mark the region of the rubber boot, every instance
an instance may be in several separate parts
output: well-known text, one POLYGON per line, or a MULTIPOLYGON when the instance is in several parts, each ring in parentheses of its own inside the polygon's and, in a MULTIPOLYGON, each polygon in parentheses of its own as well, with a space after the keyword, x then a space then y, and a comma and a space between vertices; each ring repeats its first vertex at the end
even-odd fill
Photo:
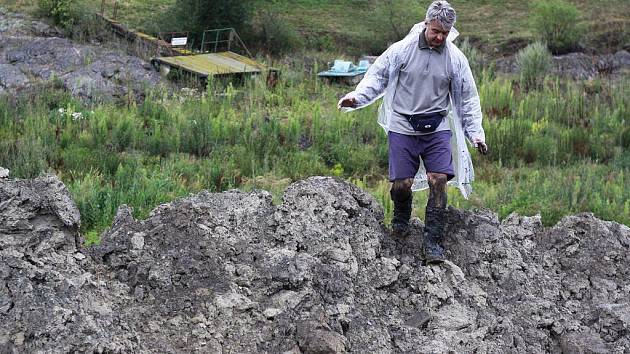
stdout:
POLYGON ((427 264, 431 264, 442 263, 445 259, 444 254, 444 250, 440 244, 443 237, 446 220, 446 208, 431 207, 427 206, 425 217, 424 240, 424 248, 425 260, 427 264))
POLYGON ((404 237, 408 235, 409 231, 409 222, 412 210, 412 202, 413 198, 411 193, 401 196, 406 198, 401 200, 400 195, 396 195, 393 191, 390 194, 392 198, 394 206, 393 216, 392 221, 392 231, 393 235, 400 237, 404 237))

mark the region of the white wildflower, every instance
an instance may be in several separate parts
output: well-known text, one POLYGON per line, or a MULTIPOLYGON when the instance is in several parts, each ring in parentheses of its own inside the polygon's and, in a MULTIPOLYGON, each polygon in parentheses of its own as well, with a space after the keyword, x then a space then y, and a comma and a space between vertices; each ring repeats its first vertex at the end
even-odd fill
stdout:
POLYGON ((71 115, 73 120, 75 121, 83 119, 83 116, 81 112, 73 112, 71 115))

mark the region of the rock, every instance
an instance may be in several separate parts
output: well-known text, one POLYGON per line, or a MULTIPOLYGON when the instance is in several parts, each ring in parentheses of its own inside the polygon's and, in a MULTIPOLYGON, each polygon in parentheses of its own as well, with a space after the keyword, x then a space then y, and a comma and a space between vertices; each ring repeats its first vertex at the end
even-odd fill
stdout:
POLYGON ((609 353, 609 351, 606 347, 604 342, 598 334, 594 333, 584 333, 572 332, 562 336, 560 343, 561 343, 561 349, 563 354, 600 354, 609 353))
POLYGON ((623 336, 627 337, 627 335, 630 330, 630 303, 622 303, 620 304, 617 303, 613 304, 603 304, 598 307, 598 312, 599 322, 602 328, 603 339, 609 342, 618 340, 623 336))
POLYGON ((131 239, 131 245, 133 250, 142 250, 144 246, 144 238, 145 234, 141 232, 134 234, 131 239))
POLYGON ((80 247, 78 229, 80 224, 79 213, 66 188, 55 176, 45 176, 32 180, 0 180, 0 319, 0 350, 4 352, 71 351, 94 351, 98 349, 117 351, 123 348, 138 348, 133 335, 114 323, 114 313, 96 312, 101 307, 112 308, 116 291, 102 283, 94 282, 96 271, 88 259, 80 260, 78 251, 80 247))
POLYGON ((104 79, 102 76, 88 69, 75 71, 62 76, 62 78, 64 85, 69 91, 73 95, 87 101, 98 102, 107 101, 108 99, 124 97, 128 92, 126 88, 119 87, 114 83, 104 79))
POLYGON ((0 179, 0 349, 11 352, 176 352, 301 353, 512 352, 535 353, 558 352, 594 353, 630 351, 628 332, 630 324, 630 260, 626 257, 630 243, 630 227, 600 220, 588 213, 565 217, 555 227, 543 228, 539 216, 511 215, 502 221, 489 210, 465 211, 449 207, 445 243, 449 260, 440 265, 424 266, 420 251, 423 223, 414 219, 410 236, 394 240, 383 226, 383 210, 368 193, 336 178, 314 177, 289 185, 279 205, 273 205, 271 195, 266 191, 210 193, 204 192, 157 206, 146 220, 135 220, 129 207, 121 205, 111 228, 102 234, 100 245, 85 250, 80 243, 78 214, 61 182, 52 175, 33 180, 0 179))
POLYGON ((3 13, 0 17, 0 92, 15 93, 20 89, 56 78, 62 82, 65 89, 84 101, 93 103, 114 101, 131 98, 140 100, 144 97, 146 88, 157 86, 160 82, 160 76, 148 63, 115 49, 110 49, 99 46, 79 44, 65 38, 58 32, 46 24, 37 21, 21 18, 17 14, 3 13))
POLYGON ((24 87, 29 81, 25 75, 16 67, 10 64, 0 64, 0 85, 4 86, 7 89, 15 89, 24 87))
POLYGON ((9 177, 9 175, 10 171, 8 169, 1 167, 0 168, 0 179, 4 179, 9 177))
POLYGON ((306 354, 338 354, 346 352, 347 341, 345 337, 333 331, 325 324, 314 321, 307 321, 298 325, 297 335, 299 346, 302 352, 306 354))
MULTIPOLYGON (((569 77, 573 79, 592 79, 602 75, 620 75, 630 70, 630 53, 624 50, 621 50, 614 54, 605 54, 601 55, 581 53, 570 53, 553 57, 551 73, 565 77, 569 77)), ((516 63, 515 56, 496 59, 496 67, 499 72, 510 73, 518 73, 519 69, 516 63)))
POLYGON ((614 54, 611 59, 613 68, 619 70, 630 71, 630 54, 629 52, 625 50, 621 50, 614 54))

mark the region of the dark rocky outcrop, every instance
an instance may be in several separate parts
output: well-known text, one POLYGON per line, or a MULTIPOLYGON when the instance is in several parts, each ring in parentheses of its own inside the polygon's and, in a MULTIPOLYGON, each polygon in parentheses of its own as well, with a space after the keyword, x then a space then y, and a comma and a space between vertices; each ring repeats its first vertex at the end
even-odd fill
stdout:
MULTIPOLYGON (((568 78, 577 79, 592 79, 604 76, 621 76, 630 73, 630 52, 621 50, 613 54, 606 54, 598 55, 582 53, 571 53, 553 57, 551 72, 552 74, 568 78)), ((496 60, 496 67, 499 72, 508 73, 519 73, 514 55, 496 60)))
POLYGON ((160 82, 160 76, 149 64, 136 57, 128 55, 123 52, 95 45, 81 44, 62 37, 62 34, 46 24, 29 19, 23 15, 5 12, 0 7, 0 92, 15 93, 41 83, 56 79, 73 95, 87 102, 113 101, 130 98, 140 101, 148 87, 153 87, 160 82))
POLYGON ((0 180, 0 352, 86 352, 323 353, 444 353, 448 352, 513 353, 622 353, 630 351, 630 258, 630 228, 585 214, 566 217, 552 228, 543 228, 539 217, 511 216, 501 222, 492 212, 449 209, 447 246, 449 261, 441 265, 424 266, 420 252, 422 222, 414 218, 412 235, 405 239, 392 238, 382 224, 383 210, 370 195, 352 185, 332 178, 314 177, 289 186, 280 205, 273 205, 271 195, 265 191, 210 193, 204 192, 157 207, 146 220, 134 220, 130 209, 123 205, 98 247, 82 249, 78 213, 63 184, 54 175, 31 180, 0 180))

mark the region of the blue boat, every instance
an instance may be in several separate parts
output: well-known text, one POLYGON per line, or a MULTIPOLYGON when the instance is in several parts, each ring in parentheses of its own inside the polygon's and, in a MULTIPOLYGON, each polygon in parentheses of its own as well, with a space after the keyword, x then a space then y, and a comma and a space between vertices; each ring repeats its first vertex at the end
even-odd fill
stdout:
POLYGON ((369 60, 360 60, 358 65, 355 65, 351 62, 337 59, 333 63, 332 67, 329 70, 318 73, 318 76, 329 82, 338 81, 348 84, 357 84, 363 77, 370 65, 369 60))

